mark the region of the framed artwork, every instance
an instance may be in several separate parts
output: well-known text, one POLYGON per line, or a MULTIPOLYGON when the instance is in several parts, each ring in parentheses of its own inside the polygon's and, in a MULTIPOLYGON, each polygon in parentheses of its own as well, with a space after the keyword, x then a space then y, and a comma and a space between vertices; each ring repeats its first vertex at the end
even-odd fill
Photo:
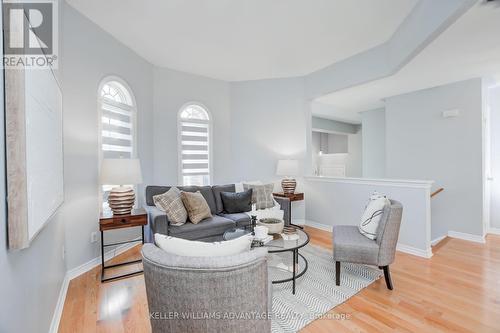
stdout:
MULTIPOLYGON (((21 249, 26 248, 51 218, 63 202, 64 197, 63 174, 63 151, 62 94, 58 81, 51 67, 37 68, 21 65, 14 68, 4 69, 4 93, 7 194, 7 215, 8 243, 10 249, 21 249)), ((11 22, 7 26, 4 14, 3 33, 14 35, 23 31, 25 22, 21 20, 18 28, 11 22)), ((41 43, 36 37, 30 43, 31 52, 34 43, 41 43)), ((5 44, 2 52, 5 59, 5 44)), ((39 54, 44 57, 43 49, 39 54)), ((9 41, 3 36, 2 41, 9 41)))

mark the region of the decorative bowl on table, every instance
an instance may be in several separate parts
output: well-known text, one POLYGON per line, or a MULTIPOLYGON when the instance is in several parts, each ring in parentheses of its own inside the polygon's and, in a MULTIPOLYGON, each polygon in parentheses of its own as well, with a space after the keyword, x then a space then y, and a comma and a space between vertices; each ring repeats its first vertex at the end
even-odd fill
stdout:
POLYGON ((261 225, 267 227, 268 229, 268 233, 271 234, 278 234, 282 232, 284 227, 284 221, 280 219, 272 218, 263 218, 258 221, 257 225, 261 225))

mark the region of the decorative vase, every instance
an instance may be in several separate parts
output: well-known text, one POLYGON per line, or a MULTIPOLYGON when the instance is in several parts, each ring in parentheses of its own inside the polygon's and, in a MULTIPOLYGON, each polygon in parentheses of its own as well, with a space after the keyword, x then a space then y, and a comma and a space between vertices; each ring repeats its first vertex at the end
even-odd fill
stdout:
POLYGON ((271 218, 265 218, 259 220, 258 225, 267 227, 268 229, 268 233, 271 234, 278 234, 282 232, 284 227, 284 221, 279 219, 271 218))
POLYGON ((133 208, 135 201, 135 194, 133 188, 124 186, 120 186, 112 189, 108 196, 108 204, 114 215, 121 215, 130 214, 133 208))
POLYGON ((294 194, 296 187, 296 180, 292 178, 284 178, 281 183, 284 195, 285 194, 294 194))

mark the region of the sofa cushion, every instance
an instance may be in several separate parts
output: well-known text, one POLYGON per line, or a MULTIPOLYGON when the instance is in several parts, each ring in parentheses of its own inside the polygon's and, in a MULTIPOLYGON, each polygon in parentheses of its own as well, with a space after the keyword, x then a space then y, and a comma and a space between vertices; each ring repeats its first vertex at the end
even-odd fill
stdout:
POLYGON ((236 192, 235 189, 235 184, 230 184, 226 185, 216 185, 212 186, 212 191, 214 196, 216 207, 216 214, 218 214, 222 213, 224 209, 222 200, 220 196, 221 191, 222 192, 236 192))
POLYGON ((228 241, 214 242, 209 242, 193 241, 160 234, 155 234, 155 242, 158 247, 170 254, 189 257, 204 257, 231 256, 250 251, 253 236, 247 235, 228 241))
POLYGON ((222 216, 222 217, 233 220, 236 224, 237 227, 242 227, 247 226, 251 223, 251 218, 249 214, 245 213, 241 213, 227 214, 224 213, 219 215, 222 216))
MULTIPOLYGON (((187 192, 195 192, 200 191, 210 208, 212 215, 215 215, 217 210, 216 207, 215 198, 211 186, 176 186, 179 190, 187 192)), ((167 192, 172 186, 147 186, 145 191, 146 197, 146 204, 150 206, 154 206, 153 196, 167 192)))
POLYGON ((181 226, 174 226, 170 227, 169 231, 169 235, 180 238, 192 240, 201 239, 209 237, 218 235, 222 235, 228 229, 236 227, 236 222, 230 219, 220 216, 215 215, 210 218, 205 219, 200 222, 196 225, 189 222, 181 226))
POLYGON ((220 195, 223 202, 224 208, 224 213, 232 214, 235 213, 240 213, 247 212, 252 210, 252 194, 253 190, 250 189, 245 191, 236 193, 230 192, 221 192, 220 195))
POLYGON ((187 211, 190 221, 195 224, 199 223, 202 219, 209 218, 212 216, 211 213, 210 208, 202 194, 198 191, 194 193, 187 192, 183 191, 181 194, 182 201, 187 211))

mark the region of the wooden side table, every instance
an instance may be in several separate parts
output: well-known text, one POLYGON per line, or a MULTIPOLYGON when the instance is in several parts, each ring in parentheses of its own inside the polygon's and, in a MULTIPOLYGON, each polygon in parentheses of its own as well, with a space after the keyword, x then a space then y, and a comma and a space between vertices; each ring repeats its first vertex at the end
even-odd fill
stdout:
POLYGON ((300 193, 296 192, 292 194, 287 194, 280 192, 278 193, 273 193, 273 196, 283 198, 288 198, 289 200, 289 205, 288 210, 289 208, 290 221, 290 225, 303 229, 303 227, 299 225, 296 225, 292 223, 292 215, 291 208, 292 202, 296 201, 300 201, 304 200, 304 193, 300 193))
POLYGON ((99 221, 101 236, 101 282, 104 282, 117 279, 122 278, 141 273, 144 271, 140 270, 129 273, 108 278, 104 278, 105 273, 105 269, 131 264, 138 263, 142 261, 141 259, 132 261, 123 262, 107 266, 105 266, 104 259, 104 247, 114 246, 141 241, 144 245, 144 226, 148 224, 147 213, 143 208, 132 210, 131 214, 123 215, 113 215, 112 212, 101 214, 99 221), (104 231, 126 228, 138 227, 141 226, 141 239, 130 240, 126 241, 107 244, 104 243, 104 231))

